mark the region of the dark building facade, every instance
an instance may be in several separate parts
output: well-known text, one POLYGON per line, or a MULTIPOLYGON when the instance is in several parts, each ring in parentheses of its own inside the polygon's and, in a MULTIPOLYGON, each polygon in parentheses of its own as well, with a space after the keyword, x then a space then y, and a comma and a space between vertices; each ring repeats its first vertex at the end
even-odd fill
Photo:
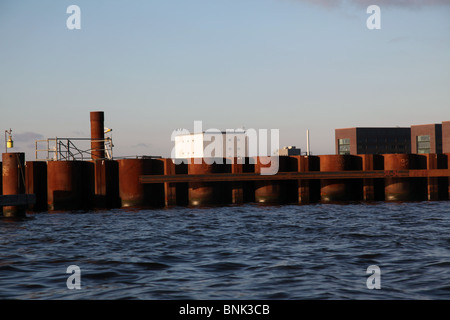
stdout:
POLYGON ((411 126, 411 152, 414 154, 425 154, 432 153, 441 154, 443 150, 442 139, 442 124, 427 124, 425 125, 415 125, 411 126))
POLYGON ((442 122, 442 152, 445 153, 450 153, 450 121, 446 121, 442 122))
POLYGON ((366 127, 356 127, 352 128, 335 129, 335 138, 336 154, 378 154, 411 153, 411 128, 389 127, 382 128, 366 127))

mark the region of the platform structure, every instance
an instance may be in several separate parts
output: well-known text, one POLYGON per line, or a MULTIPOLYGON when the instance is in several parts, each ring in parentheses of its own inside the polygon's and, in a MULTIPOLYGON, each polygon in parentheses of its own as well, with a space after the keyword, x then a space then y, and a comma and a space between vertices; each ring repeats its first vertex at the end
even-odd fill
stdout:
POLYGON ((218 164, 203 159, 201 163, 175 162, 169 158, 139 157, 132 159, 117 159, 33 161, 23 161, 24 154, 3 154, 3 188, 1 200, 4 216, 9 206, 24 207, 29 211, 87 210, 131 207, 142 208, 150 207, 203 206, 251 203, 266 204, 292 204, 329 203, 355 201, 448 201, 450 197, 450 154, 440 155, 419 155, 407 154, 385 155, 278 156, 279 170, 273 174, 262 174, 261 161, 224 161, 218 164))
POLYGON ((450 169, 442 169, 422 170, 383 170, 363 171, 325 172, 280 172, 274 175, 263 175, 255 173, 226 173, 204 174, 158 175, 144 175, 140 177, 140 182, 145 184, 160 183, 202 182, 221 182, 261 181, 284 180, 301 180, 324 179, 358 179, 395 178, 413 178, 450 177, 450 169))
POLYGON ((75 160, 82 161, 91 159, 99 152, 102 156, 98 160, 113 160, 113 142, 111 137, 107 137, 104 139, 80 138, 65 138, 56 137, 42 140, 35 140, 35 157, 36 161, 71 161, 75 160), (92 147, 93 144, 98 144, 100 148, 92 147))
POLYGON ((2 171, 0 187, 0 204, 3 217, 23 216, 26 211, 38 212, 45 211, 88 210, 135 207, 139 208, 156 207, 236 205, 247 203, 267 204, 271 205, 374 201, 450 201, 450 153, 427 153, 423 154, 405 153, 312 155, 288 154, 271 156, 207 158, 194 157, 175 159, 156 156, 114 157, 112 153, 113 144, 109 129, 104 126, 104 111, 91 111, 90 116, 91 138, 52 138, 36 141, 35 161, 25 161, 25 154, 20 152, 2 153, 2 171))

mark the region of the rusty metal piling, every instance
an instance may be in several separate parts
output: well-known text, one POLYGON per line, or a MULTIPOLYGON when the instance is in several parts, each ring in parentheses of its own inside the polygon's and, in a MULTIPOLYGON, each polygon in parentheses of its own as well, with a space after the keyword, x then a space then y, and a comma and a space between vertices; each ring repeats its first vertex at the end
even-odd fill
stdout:
MULTIPOLYGON (((3 195, 16 195, 25 194, 25 153, 15 152, 13 153, 2 153, 2 187, 3 195)), ((17 205, 13 206, 3 206, 3 217, 18 217, 25 216, 26 210, 26 205, 17 205)))

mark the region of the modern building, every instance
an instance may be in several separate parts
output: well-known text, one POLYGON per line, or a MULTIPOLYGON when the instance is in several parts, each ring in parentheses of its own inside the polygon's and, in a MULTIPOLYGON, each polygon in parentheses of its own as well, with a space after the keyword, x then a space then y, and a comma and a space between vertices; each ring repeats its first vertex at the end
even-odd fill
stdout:
POLYGON ((357 154, 381 154, 404 153, 411 153, 411 128, 399 127, 355 127, 351 128, 335 129, 335 143, 336 153, 341 155, 348 154, 356 155, 357 154))
POLYGON ((446 121, 442 122, 442 152, 445 153, 450 153, 450 121, 446 121))
POLYGON ((302 155, 301 154, 301 149, 294 146, 286 146, 288 147, 283 147, 283 148, 279 150, 278 155, 281 156, 302 155))
POLYGON ((361 127, 338 129, 335 130, 335 142, 336 154, 378 154, 401 153, 423 154, 432 153, 438 154, 445 153, 450 153, 450 121, 445 121, 440 124, 435 124, 413 125, 409 128, 389 127, 391 128, 367 128, 361 127))
POLYGON ((442 148, 442 124, 427 124, 423 125, 411 125, 411 153, 416 154, 425 154, 432 153, 441 154, 443 149, 442 148))

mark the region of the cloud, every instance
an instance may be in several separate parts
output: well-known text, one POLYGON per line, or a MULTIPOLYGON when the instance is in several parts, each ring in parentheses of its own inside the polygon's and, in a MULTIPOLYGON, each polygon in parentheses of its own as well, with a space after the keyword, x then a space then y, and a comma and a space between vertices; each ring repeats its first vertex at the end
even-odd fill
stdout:
POLYGON ((77 137, 85 137, 89 136, 89 135, 82 131, 72 131, 72 134, 76 135, 74 136, 77 137))
POLYGON ((39 140, 44 139, 43 135, 39 133, 33 132, 16 133, 12 132, 12 140, 16 143, 21 145, 25 145, 28 148, 35 148, 35 140, 39 140))
POLYGON ((134 148, 149 148, 153 145, 150 144, 144 143, 139 143, 132 146, 134 148))
POLYGON ((403 36, 398 36, 393 38, 386 42, 390 44, 401 43, 405 42, 409 40, 409 37, 403 36))
POLYGON ((450 5, 450 0, 295 0, 297 1, 315 4, 330 8, 338 7, 344 4, 350 4, 362 7, 367 7, 371 5, 385 6, 408 7, 424 7, 442 5, 450 5))
POLYGON ((26 142, 38 140, 43 139, 43 135, 38 133, 33 132, 15 133, 13 132, 12 136, 14 141, 17 142, 26 142))

